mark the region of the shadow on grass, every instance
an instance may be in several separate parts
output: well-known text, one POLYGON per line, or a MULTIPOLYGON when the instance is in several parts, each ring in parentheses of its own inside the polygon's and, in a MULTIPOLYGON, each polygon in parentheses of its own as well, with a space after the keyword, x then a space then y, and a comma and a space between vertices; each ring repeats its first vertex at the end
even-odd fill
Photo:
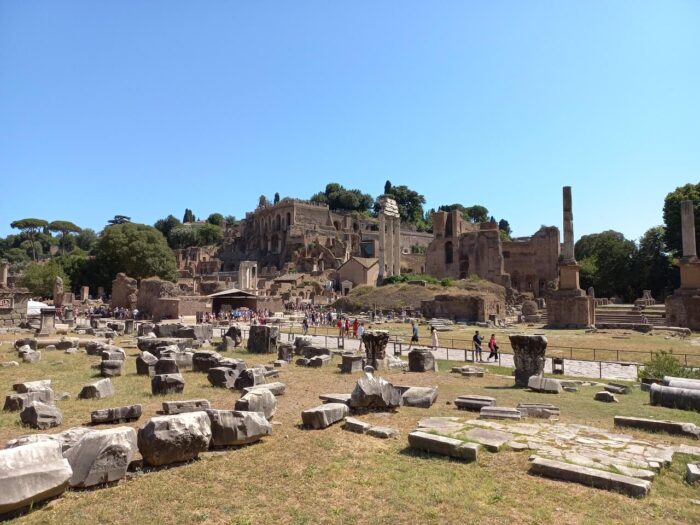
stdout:
POLYGON ((398 452, 400 455, 416 459, 420 459, 437 460, 456 463, 463 464, 473 463, 472 462, 448 456, 424 451, 410 448, 412 447, 407 446, 398 452))

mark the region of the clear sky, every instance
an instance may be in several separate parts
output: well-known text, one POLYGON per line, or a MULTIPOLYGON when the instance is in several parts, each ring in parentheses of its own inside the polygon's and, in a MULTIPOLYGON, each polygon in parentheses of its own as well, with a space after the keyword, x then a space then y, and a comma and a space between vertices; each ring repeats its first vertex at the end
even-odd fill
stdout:
POLYGON ((378 195, 387 179, 425 194, 428 208, 451 203, 484 204, 496 218, 508 218, 516 235, 530 235, 542 224, 561 225, 561 186, 573 185, 576 236, 614 228, 633 239, 660 222, 663 197, 676 186, 700 180, 700 2, 696 0, 466 1, 194 1, 0 1, 0 235, 11 233, 9 222, 26 216, 67 220, 98 230, 116 213, 150 224, 171 212, 180 218, 187 206, 199 217, 215 211, 240 217, 255 207, 259 194, 307 198, 331 181, 378 195))

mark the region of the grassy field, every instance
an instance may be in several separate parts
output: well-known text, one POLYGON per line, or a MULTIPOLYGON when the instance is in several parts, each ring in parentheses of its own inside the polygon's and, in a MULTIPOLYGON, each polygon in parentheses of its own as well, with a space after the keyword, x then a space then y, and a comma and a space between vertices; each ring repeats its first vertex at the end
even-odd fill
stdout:
MULTIPOLYGON (((260 443, 234 450, 206 454, 197 461, 165 469, 133 472, 128 480, 99 490, 73 491, 15 521, 19 523, 128 523, 302 524, 533 523, 700 523, 700 488, 684 484, 685 458, 677 455, 673 465, 654 481, 651 495, 643 500, 581 486, 534 477, 528 474, 528 452, 481 453, 477 463, 468 464, 408 451, 406 437, 425 416, 469 416, 456 410, 450 402, 460 394, 494 395, 501 406, 513 406, 520 402, 552 402, 561 407, 562 421, 589 424, 613 430, 612 417, 617 414, 666 418, 700 424, 700 414, 648 406, 648 395, 637 390, 613 405, 592 401, 598 387, 588 387, 575 394, 543 395, 513 388, 508 370, 491 367, 484 379, 467 379, 449 374, 449 363, 441 363, 441 372, 420 374, 396 372, 382 374, 398 385, 439 386, 441 394, 432 409, 402 408, 397 413, 360 416, 367 421, 400 429, 401 435, 397 440, 382 440, 343 431, 339 424, 325 430, 312 431, 299 428, 301 410, 320 404, 318 394, 351 391, 358 376, 340 375, 334 365, 320 370, 292 366, 282 369, 280 380, 287 384, 287 393, 279 398, 272 435, 260 443)), ((102 400, 76 400, 81 385, 96 379, 92 367, 100 358, 44 351, 41 363, 0 369, 0 382, 8 392, 15 381, 52 378, 55 393, 69 392, 72 399, 56 402, 64 414, 64 424, 52 432, 88 423, 90 410, 136 403, 143 403, 144 413, 136 428, 157 412, 163 399, 208 398, 215 408, 232 409, 238 393, 210 387, 204 374, 185 372, 185 394, 162 398, 151 396, 149 378, 135 375, 134 358, 138 352, 129 339, 117 340, 127 351, 126 375, 114 379, 116 396, 102 400)), ((0 442, 34 431, 20 426, 18 413, 0 413, 0 442)), ((644 439, 675 443, 689 442, 681 438, 630 432, 644 439)), ((250 364, 267 362, 274 358, 238 352, 226 355, 244 358, 250 364)), ((6 343, 0 347, 0 361, 16 360, 15 351, 6 343)))

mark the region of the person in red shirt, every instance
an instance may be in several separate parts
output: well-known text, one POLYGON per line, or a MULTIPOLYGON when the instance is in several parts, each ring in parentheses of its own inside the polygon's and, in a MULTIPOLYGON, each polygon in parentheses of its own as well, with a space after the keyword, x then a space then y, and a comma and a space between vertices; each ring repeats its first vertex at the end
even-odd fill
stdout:
POLYGON ((488 343, 488 347, 490 351, 488 358, 487 356, 487 361, 488 361, 493 357, 495 362, 498 358, 498 350, 499 348, 496 341, 495 334, 491 334, 491 336, 488 343))
POLYGON ((357 318, 354 321, 352 326, 353 338, 357 338, 358 334, 359 322, 357 318))

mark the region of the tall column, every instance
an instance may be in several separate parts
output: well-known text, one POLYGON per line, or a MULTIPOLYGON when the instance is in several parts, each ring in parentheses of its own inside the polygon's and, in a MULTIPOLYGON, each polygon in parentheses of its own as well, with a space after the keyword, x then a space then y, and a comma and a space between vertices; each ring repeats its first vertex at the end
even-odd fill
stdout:
POLYGON ((10 264, 6 262, 2 262, 0 265, 0 288, 6 288, 8 283, 8 279, 9 271, 10 264))
POLYGON ((682 246, 683 244, 683 258, 697 258, 694 210, 694 202, 691 200, 685 200, 681 202, 682 246))
POLYGON ((397 275, 397 276, 401 274, 400 261, 401 263, 401 244, 400 223, 400 219, 395 217, 393 221, 394 231, 394 243, 392 247, 394 254, 394 268, 393 275, 397 275))
POLYGON ((573 218, 572 205, 572 200, 571 187, 566 185, 563 189, 563 216, 564 240, 562 250, 562 258, 564 263, 575 263, 574 246, 573 218))
POLYGON ((384 213, 380 213, 379 220, 380 218, 379 225, 379 274, 380 280, 386 276, 386 267, 385 269, 386 261, 385 251, 386 245, 386 218, 384 213))

